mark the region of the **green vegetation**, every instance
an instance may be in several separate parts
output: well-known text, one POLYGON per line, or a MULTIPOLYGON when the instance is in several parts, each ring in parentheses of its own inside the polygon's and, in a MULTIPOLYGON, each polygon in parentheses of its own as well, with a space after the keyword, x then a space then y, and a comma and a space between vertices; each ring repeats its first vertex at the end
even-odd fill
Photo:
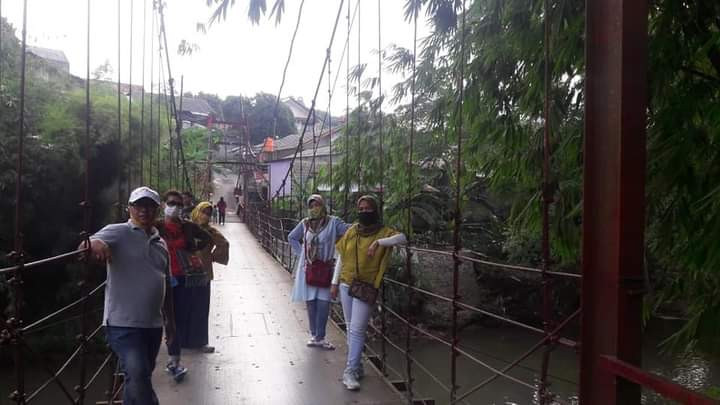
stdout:
MULTIPOLYGON (((413 222, 419 230, 451 230, 450 208, 454 206, 456 123, 457 74, 460 64, 465 64, 462 199, 466 212, 479 214, 481 225, 465 235, 485 234, 465 246, 489 252, 487 242, 499 245, 496 257, 520 263, 537 264, 541 218, 540 209, 542 142, 543 76, 544 72, 542 0, 468 0, 465 61, 460 60, 459 2, 454 0, 406 0, 406 18, 426 18, 432 28, 431 35, 420 40, 417 58, 417 119, 413 166, 413 194, 408 198, 407 140, 410 127, 408 99, 411 83, 412 49, 384 49, 386 68, 404 74, 406 79, 392 90, 392 98, 385 101, 383 110, 396 109, 385 117, 385 186, 386 217, 395 224, 404 225, 404 209, 412 198, 413 222)), ((720 3, 651 0, 649 20, 649 74, 646 259, 650 292, 646 300, 646 316, 671 313, 688 319, 668 343, 678 350, 698 344, 714 352, 719 348, 720 298, 720 102, 720 3)), ((555 201, 551 214, 552 250, 558 267, 572 272, 579 268, 584 94, 584 0, 551 0, 551 75, 552 190, 555 201)), ((339 162, 333 177, 333 201, 343 201, 341 186, 352 172, 363 190, 375 189, 380 181, 378 145, 377 99, 366 98, 363 106, 352 114, 349 161, 339 162)), ((267 8, 265 0, 250 0, 249 17, 256 24, 267 8)), ((222 20, 232 2, 218 1, 215 16, 222 20)), ((272 10, 279 17, 286 1, 278 0, 272 10)), ((366 91, 372 91, 377 80, 365 77, 366 91)), ((342 142, 337 149, 344 154, 342 142)))

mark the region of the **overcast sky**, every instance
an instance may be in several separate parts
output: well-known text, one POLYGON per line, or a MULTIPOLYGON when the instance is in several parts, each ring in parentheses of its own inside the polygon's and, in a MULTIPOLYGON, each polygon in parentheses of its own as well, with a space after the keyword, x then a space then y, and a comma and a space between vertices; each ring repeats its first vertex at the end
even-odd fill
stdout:
MULTIPOLYGON (((166 22, 173 75, 180 84, 179 75, 184 75, 185 91, 215 93, 222 97, 239 94, 250 95, 262 91, 277 94, 301 0, 286 0, 286 12, 280 24, 276 26, 273 19, 264 18, 259 25, 252 25, 247 18, 248 0, 238 0, 228 14, 227 20, 214 24, 205 35, 196 31, 196 23, 207 21, 212 11, 206 4, 206 0, 166 0, 166 22), (197 44, 200 48, 190 56, 177 55, 177 45, 184 39, 197 44)), ((62 50, 69 60, 71 73, 85 77, 86 0, 28 0, 28 44, 62 50)), ((302 97, 309 106, 319 76, 340 0, 306 0, 283 96, 302 97)), ((149 88, 150 74, 151 0, 122 0, 121 7, 121 73, 123 83, 129 80, 131 1, 133 5, 132 83, 142 84, 143 32, 143 11, 147 7, 145 86, 149 88)), ((118 64, 117 0, 92 0, 91 70, 108 60, 115 70, 118 64)), ((360 60, 368 65, 365 76, 377 76, 378 20, 378 2, 374 0, 360 0, 360 60)), ((403 0, 382 0, 382 48, 395 44, 405 47, 412 47, 412 25, 403 20, 403 0)), ((347 37, 346 0, 332 52, 333 60, 331 68, 334 76, 340 68, 341 74, 333 100, 332 110, 338 114, 345 109, 345 65, 339 66, 339 58, 347 37)), ((2 1, 2 12, 16 28, 19 37, 22 18, 22 0, 2 1)), ((356 20, 350 40, 351 66, 358 64, 358 24, 356 20)), ((325 109, 328 103, 326 76, 318 98, 318 108, 325 109)), ((400 78, 385 72, 383 85, 385 94, 400 78)), ((428 34, 425 22, 420 21, 419 38, 428 34)), ((353 11, 358 0, 349 0, 353 11)), ((270 8, 273 0, 268 0, 270 8)))

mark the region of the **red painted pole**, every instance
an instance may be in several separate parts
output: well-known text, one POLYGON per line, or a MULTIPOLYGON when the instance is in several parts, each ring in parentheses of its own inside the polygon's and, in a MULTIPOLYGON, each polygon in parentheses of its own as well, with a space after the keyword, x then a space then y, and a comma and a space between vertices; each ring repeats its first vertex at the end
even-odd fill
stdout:
POLYGON ((641 308, 642 302, 645 199, 644 188, 646 154, 645 150, 647 58, 647 34, 648 0, 607 0, 586 2, 587 39, 586 48, 586 114, 585 119, 582 282, 582 328, 580 400, 582 405, 639 404, 641 391, 639 386, 617 378, 602 367, 601 356, 610 355, 632 365, 641 365, 641 308))

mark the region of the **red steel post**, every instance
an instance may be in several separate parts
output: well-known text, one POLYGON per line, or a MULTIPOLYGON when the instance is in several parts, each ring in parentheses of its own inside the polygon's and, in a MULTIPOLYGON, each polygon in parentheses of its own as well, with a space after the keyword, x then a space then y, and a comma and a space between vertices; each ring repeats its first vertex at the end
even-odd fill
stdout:
POLYGON ((584 176, 582 269, 582 333, 580 386, 580 401, 582 405, 639 404, 641 391, 639 386, 614 376, 602 367, 601 356, 609 355, 633 365, 641 363, 641 313, 643 280, 645 152, 648 0, 606 0, 586 2, 586 52, 584 176))

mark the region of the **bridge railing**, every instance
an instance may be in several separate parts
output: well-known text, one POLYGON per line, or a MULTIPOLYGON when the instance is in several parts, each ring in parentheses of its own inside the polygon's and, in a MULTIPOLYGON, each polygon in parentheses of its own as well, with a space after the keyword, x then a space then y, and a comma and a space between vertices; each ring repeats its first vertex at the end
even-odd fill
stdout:
MULTIPOLYGON (((544 349, 543 355, 547 355, 559 345, 577 351, 582 343, 561 335, 568 325, 579 320, 581 309, 577 308, 567 317, 546 330, 479 307, 463 301, 460 296, 452 297, 414 285, 411 276, 407 282, 398 280, 386 275, 383 279, 375 317, 379 319, 380 327, 370 321, 369 330, 380 338, 379 347, 368 342, 365 348, 366 357, 389 381, 397 390, 405 394, 409 404, 435 404, 436 400, 419 396, 414 387, 416 372, 423 372, 448 395, 449 400, 441 402, 452 404, 467 403, 471 396, 500 378, 509 381, 526 390, 541 404, 562 404, 570 402, 552 393, 547 387, 542 391, 536 380, 530 381, 516 377, 510 373, 534 354, 544 349), (501 367, 494 366, 463 346, 459 337, 457 322, 452 323, 448 338, 424 326, 414 318, 411 306, 415 295, 447 303, 448 313, 457 320, 458 311, 466 311, 489 318, 511 327, 518 328, 537 335, 539 340, 525 351, 501 367), (451 381, 448 385, 440 375, 445 373, 422 362, 413 352, 413 336, 420 336, 447 347, 450 358, 461 357, 487 370, 491 376, 479 380, 473 385, 461 391, 456 379, 459 371, 455 362, 451 362, 451 381), (403 370, 398 370, 388 361, 390 349, 403 356, 403 370), (389 328, 391 322, 404 328, 404 339, 398 340, 389 328), (404 308, 395 308, 389 297, 392 291, 396 300, 405 300, 404 308)), ((274 217, 261 205, 250 205, 246 216, 248 228, 265 250, 291 273, 296 262, 289 248, 286 235, 292 228, 285 224, 298 222, 274 217)), ((605 369, 612 375, 622 378, 649 389, 669 399, 691 404, 715 404, 714 400, 670 381, 613 358, 605 357, 601 359, 605 369)), ((467 251, 457 254, 451 252, 414 246, 403 246, 404 255, 412 255, 418 253, 450 257, 461 262, 475 263, 510 274, 520 272, 539 275, 543 270, 534 268, 500 263, 482 259, 467 251)), ((579 282, 582 275, 566 272, 546 271, 553 277, 579 282)), ((343 316, 334 308, 338 325, 344 330, 343 316)), ((438 272, 445 270, 450 277, 453 270, 437 268, 438 272)))
MULTIPOLYGON (((98 382, 101 375, 107 371, 110 378, 103 398, 96 398, 96 402, 103 399, 109 404, 116 402, 123 383, 118 379, 116 358, 106 345, 92 353, 93 343, 103 329, 101 322, 90 326, 90 316, 103 308, 91 307, 92 302, 103 296, 106 284, 105 280, 91 289, 87 286, 92 278, 87 271, 83 275, 83 279, 79 284, 82 296, 58 309, 26 325, 21 316, 26 296, 30 296, 30 291, 25 290, 23 277, 31 271, 41 271, 48 267, 62 265, 70 261, 82 259, 87 250, 80 249, 36 261, 24 263, 22 258, 16 257, 17 264, 0 270, 0 282, 6 283, 12 289, 11 304, 14 315, 8 318, 0 312, 0 348, 12 350, 15 383, 10 392, 1 392, 17 404, 29 404, 34 402, 52 386, 57 386, 62 396, 54 399, 57 403, 84 404, 89 399, 86 395, 87 391, 98 382), (53 362, 44 354, 33 348, 29 342, 31 335, 62 325, 79 320, 81 332, 75 338, 76 342, 70 354, 56 367, 52 367, 53 362), (29 359, 37 360, 33 364, 38 365, 47 376, 42 382, 29 381, 27 368, 29 359), (69 379, 65 376, 74 365, 80 367, 76 385, 69 387, 63 381, 69 379), (88 378, 87 365, 91 356, 97 358, 99 354, 103 359, 88 378)), ((89 269, 89 265, 85 260, 85 270, 89 269)))

